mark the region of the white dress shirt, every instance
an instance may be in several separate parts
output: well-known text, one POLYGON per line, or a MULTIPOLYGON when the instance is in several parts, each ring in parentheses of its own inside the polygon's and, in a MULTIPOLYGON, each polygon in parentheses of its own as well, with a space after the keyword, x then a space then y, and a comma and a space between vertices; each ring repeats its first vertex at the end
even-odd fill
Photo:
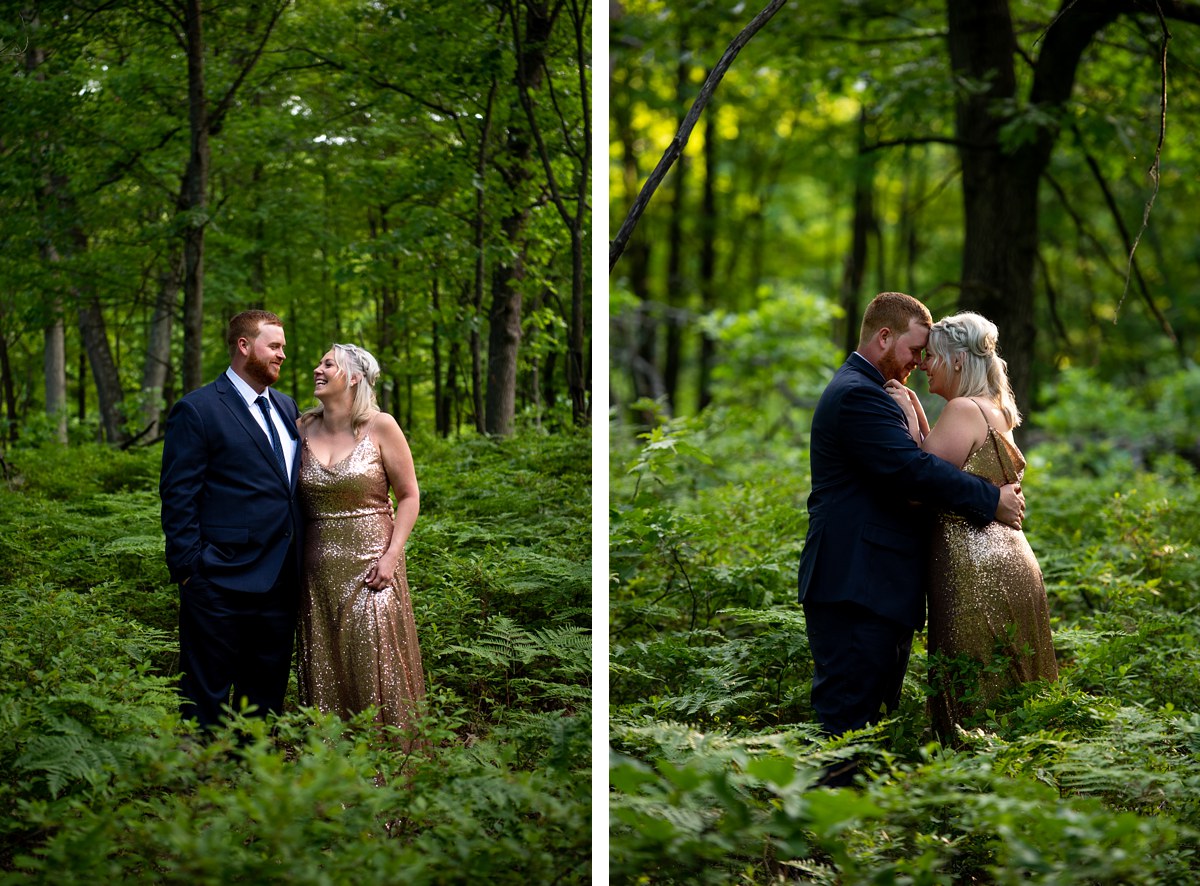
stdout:
MULTIPOLYGON (((292 430, 288 429, 282 417, 269 397, 269 387, 263 392, 271 406, 270 412, 273 423, 279 436, 284 455, 289 477, 292 475, 298 444, 292 430)), ((230 367, 225 373, 245 401, 252 416, 270 443, 270 438, 261 409, 256 404, 259 394, 230 367)))

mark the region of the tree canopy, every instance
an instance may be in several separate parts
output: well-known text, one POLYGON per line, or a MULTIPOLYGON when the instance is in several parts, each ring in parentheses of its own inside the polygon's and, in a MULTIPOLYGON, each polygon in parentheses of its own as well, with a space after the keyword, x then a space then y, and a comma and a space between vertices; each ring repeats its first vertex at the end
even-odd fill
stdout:
MULTIPOLYGON (((836 1, 784 6, 744 49, 716 91, 683 154, 652 201, 611 277, 615 399, 654 398, 685 414, 713 400, 713 378, 737 350, 721 337, 734 318, 807 292, 835 302, 819 329, 792 329, 795 337, 816 335, 844 351, 855 343, 861 308, 874 292, 899 289, 926 300, 936 318, 963 307, 995 319, 1023 409, 1036 412, 1038 386, 1066 366, 1088 366, 1129 385, 1195 360, 1196 235, 1190 218, 1198 181, 1193 131, 1200 8, 1190 3, 1062 3, 1057 10, 1018 0, 916 3, 899 11, 886 4, 836 1)), ((610 207, 614 231, 673 136, 711 66, 756 11, 742 4, 625 2, 611 19, 610 207)))
POLYGON ((283 385, 303 402, 308 399, 308 371, 331 341, 352 340, 374 351, 383 365, 382 405, 407 425, 511 434, 516 420, 587 423, 586 337, 590 105, 589 4, 527 0, 464 4, 344 2, 221 4, 190 0, 32 0, 0 21, 0 55, 6 68, 0 100, 0 377, 8 439, 21 432, 66 439, 68 420, 114 444, 155 439, 164 409, 182 393, 208 381, 226 364, 221 331, 229 316, 246 307, 266 307, 283 317, 290 341, 283 385))

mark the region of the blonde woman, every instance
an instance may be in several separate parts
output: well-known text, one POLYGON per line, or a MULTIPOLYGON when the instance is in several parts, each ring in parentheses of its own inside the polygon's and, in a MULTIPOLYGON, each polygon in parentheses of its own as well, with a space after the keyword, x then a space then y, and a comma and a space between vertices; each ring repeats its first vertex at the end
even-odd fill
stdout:
MULTIPOLYGON (((928 633, 929 677, 935 692, 929 704, 935 730, 943 740, 954 740, 957 725, 970 725, 1004 692, 1025 681, 1057 679, 1057 667, 1051 640, 1047 598, 1037 560, 1022 530, 996 521, 980 527, 948 512, 938 516, 931 541, 928 633)), ((941 320, 932 326, 921 368, 927 373, 930 391, 948 401, 932 429, 914 392, 894 380, 884 386, 905 412, 911 433, 921 448, 997 485, 1021 482, 1026 462, 1012 435, 1021 418, 1012 394, 1005 361, 997 354, 997 326, 978 314, 965 312, 941 320)))
POLYGON ((395 418, 377 408, 374 390, 381 369, 372 354, 354 345, 334 344, 314 370, 314 393, 320 404, 300 416, 301 458, 299 493, 305 520, 305 558, 299 621, 299 685, 302 702, 345 717, 374 705, 379 723, 409 726, 426 689, 405 567, 404 548, 419 513, 419 492, 411 450, 395 418), (393 492, 396 504, 393 511, 388 492, 393 492))

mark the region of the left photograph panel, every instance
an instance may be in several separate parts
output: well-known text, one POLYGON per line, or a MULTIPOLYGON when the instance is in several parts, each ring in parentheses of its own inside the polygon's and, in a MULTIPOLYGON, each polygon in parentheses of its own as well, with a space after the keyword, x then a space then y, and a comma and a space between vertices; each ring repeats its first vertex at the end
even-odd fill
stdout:
POLYGON ((467 882, 584 884, 592 882, 592 8, 589 2, 401 3, 348 0, 86 2, 32 0, 0 13, 0 630, 0 806, 0 879, 143 882, 467 882))

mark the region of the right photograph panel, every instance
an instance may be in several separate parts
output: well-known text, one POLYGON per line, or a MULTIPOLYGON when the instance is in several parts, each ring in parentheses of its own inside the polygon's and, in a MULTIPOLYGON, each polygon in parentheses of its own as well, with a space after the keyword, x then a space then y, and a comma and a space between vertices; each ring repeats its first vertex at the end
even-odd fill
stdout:
POLYGON ((1012 0, 948 0, 904 6, 865 2, 629 2, 609 4, 609 500, 609 870, 612 883, 1160 883, 1195 879, 1200 735, 1200 482, 1198 206, 1200 161, 1191 136, 1200 122, 1200 11, 1191 4, 1037 4, 1012 0))

